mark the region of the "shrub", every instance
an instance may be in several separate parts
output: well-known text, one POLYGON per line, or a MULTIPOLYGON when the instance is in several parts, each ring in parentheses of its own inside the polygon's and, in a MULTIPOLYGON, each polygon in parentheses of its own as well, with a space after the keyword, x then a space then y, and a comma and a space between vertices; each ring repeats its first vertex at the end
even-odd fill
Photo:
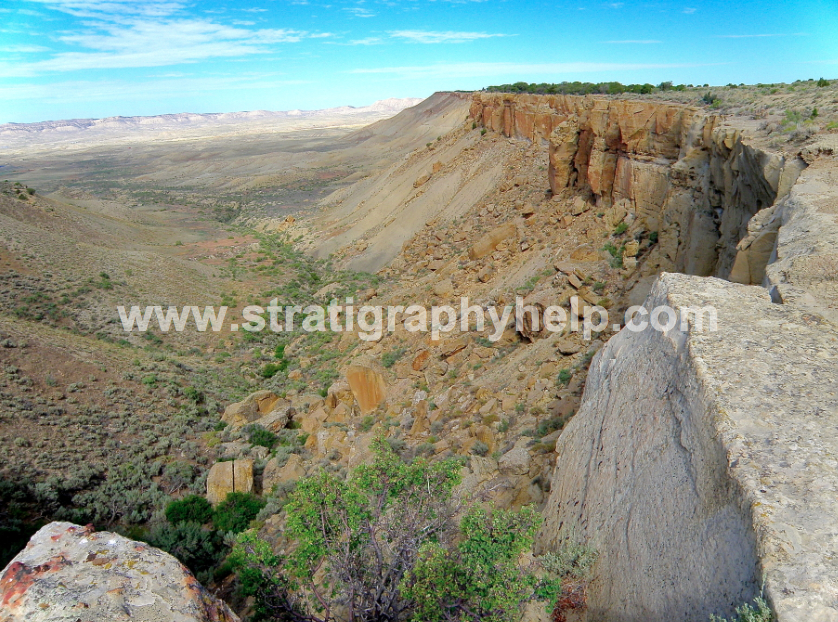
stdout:
POLYGON ((629 227, 627 223, 623 222, 620 222, 616 227, 613 234, 616 236, 621 235, 627 231, 629 227))
MULTIPOLYGON (((755 599, 756 608, 746 603, 735 609, 737 615, 731 619, 730 622, 770 622, 774 619, 771 610, 764 598, 759 597, 755 599)), ((727 619, 712 615, 710 615, 710 622, 728 622, 727 619)))
POLYGON ((164 523, 152 529, 146 539, 149 544, 165 551, 176 557, 196 574, 210 569, 216 565, 222 556, 225 548, 219 535, 215 532, 206 530, 198 522, 182 522, 175 524, 164 523))
POLYGON ((567 385, 571 380, 573 375, 571 370, 567 369, 562 369, 559 373, 557 377, 557 385, 562 387, 567 385))
POLYGON ((399 349, 390 350, 382 354, 381 360, 384 367, 389 368, 393 366, 404 354, 407 350, 404 348, 397 348, 399 349))
POLYGON ((264 506, 265 502, 252 493, 232 492, 215 508, 213 515, 213 523, 216 528, 224 532, 231 532, 238 533, 247 529, 250 523, 264 506))
POLYGON ((170 523, 175 524, 186 522, 201 524, 209 523, 213 517, 213 510, 211 505, 204 497, 192 494, 187 496, 180 500, 173 501, 167 505, 165 512, 166 518, 170 523))
POLYGON ((472 446, 471 451, 474 455, 481 456, 486 456, 489 451, 489 447, 484 442, 480 441, 476 441, 472 446))
POLYGON ((271 450, 278 441, 278 436, 261 426, 255 424, 251 424, 245 428, 245 432, 249 434, 249 441, 251 445, 261 446, 271 450))
POLYGON ((817 82, 817 86, 822 88, 830 85, 830 81, 825 79, 821 77, 817 82))
POLYGON ((288 360, 281 360, 280 362, 274 363, 266 363, 261 371, 261 375, 265 378, 271 378, 278 373, 286 370, 289 364, 288 360))
POLYGON ((183 389, 183 395, 195 403, 198 404, 203 402, 205 398, 203 393, 194 387, 188 386, 183 389))
POLYGON ((425 622, 485 621, 498 622, 518 621, 525 602, 539 596, 552 601, 559 594, 560 584, 557 580, 540 581, 534 574, 520 567, 519 558, 532 544, 534 535, 540 524, 540 516, 531 508, 525 507, 518 511, 496 510, 490 511, 480 507, 473 507, 465 515, 460 525, 461 540, 458 546, 447 548, 439 542, 428 543, 422 549, 414 569, 408 573, 401 584, 405 596, 415 601, 413 620, 425 622))
POLYGON ((365 415, 359 425, 361 431, 368 432, 372 428, 375 423, 375 417, 371 415, 365 415))
POLYGON ((270 612, 274 618, 320 622, 333 619, 334 608, 344 609, 350 619, 367 621, 403 619, 413 603, 401 595, 400 580, 415 564, 420 547, 432 540, 447 540, 451 534, 454 509, 451 500, 453 488, 459 483, 459 463, 453 460, 438 461, 432 464, 422 459, 405 464, 380 437, 373 442, 374 462, 356 468, 346 480, 326 471, 301 479, 286 506, 287 524, 285 534, 295 543, 288 557, 283 559, 273 553, 270 546, 251 531, 239 536, 232 555, 245 594, 255 596, 257 612, 270 612))

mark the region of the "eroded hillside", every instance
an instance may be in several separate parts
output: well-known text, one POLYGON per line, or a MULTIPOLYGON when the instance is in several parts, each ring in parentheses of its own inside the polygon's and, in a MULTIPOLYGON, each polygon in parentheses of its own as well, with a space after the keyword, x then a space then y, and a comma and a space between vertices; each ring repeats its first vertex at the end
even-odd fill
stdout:
MULTIPOLYGON (((769 151, 736 120, 695 105, 622 98, 448 93, 338 140, 272 155, 236 156, 237 169, 216 164, 212 153, 177 156, 129 181, 166 183, 161 213, 118 203, 119 187, 107 191, 108 202, 77 190, 23 197, 12 185, 0 204, 9 233, 4 239, 4 365, 4 442, 15 446, 6 469, 33 478, 29 494, 90 517, 83 493, 112 494, 121 503, 110 516, 97 506, 95 521, 140 532, 156 524, 163 499, 200 489, 216 502, 232 490, 256 492, 266 503, 254 525, 281 550, 287 497, 298 479, 323 470, 339 473, 370 460, 372 440, 381 435, 401 456, 461 457, 464 479, 457 493, 511 509, 534 503, 548 521, 536 544, 541 551, 555 547, 569 526, 601 551, 589 592, 590 620, 706 620, 711 612, 726 615, 757 594, 761 580, 782 620, 808 619, 785 612, 808 607, 829 620, 828 590, 805 587, 808 575, 787 551, 802 542, 820 569, 833 545, 792 509, 806 496, 791 477, 778 495, 757 496, 759 472, 771 482, 784 467, 765 448, 773 443, 794 444, 778 410, 795 395, 767 363, 783 342, 774 338, 803 321, 805 335, 782 364, 787 373, 807 375, 799 366, 809 349, 825 362, 833 359, 833 326, 818 318, 834 313, 833 279, 819 271, 833 266, 830 135, 823 135, 786 153, 769 151), (528 324, 455 327, 437 340, 397 323, 378 340, 362 340, 356 332, 239 332, 130 335, 121 344, 117 322, 92 322, 129 295, 148 304, 228 304, 238 313, 243 304, 323 304, 351 297, 356 305, 460 305, 461 296, 485 310, 515 304, 517 296, 539 312, 555 304, 578 316, 571 299, 610 311, 606 329, 590 336, 528 324), (236 202, 233 223, 213 224, 199 202, 178 203, 191 177, 204 175, 203 188, 279 188, 296 157, 294 180, 335 173, 319 190, 331 190, 313 215, 236 202), (714 338, 687 329, 633 338, 622 327, 626 308, 648 300, 719 305, 719 323, 736 319, 714 338), (148 462, 153 485, 137 515, 130 494, 141 480, 109 490, 101 482, 124 457, 96 449, 124 448, 139 440, 147 445, 131 460, 148 462), (56 458, 76 459, 90 454, 98 469, 81 483, 48 478, 56 458), (84 425, 96 441, 80 452, 39 427, 84 425), (64 369, 89 376, 89 382, 57 380, 44 365, 54 351, 64 369), (165 259, 165 271, 141 270, 139 262, 165 259), (760 391, 779 396, 777 404, 745 399, 760 391), (82 366, 80 352, 101 363, 98 375, 82 366), (815 227, 827 237, 818 245, 808 235, 815 227), (740 328, 753 310, 756 329, 740 328), (59 400, 75 408, 49 410, 59 400), (101 273, 91 280, 78 266, 101 273), (775 512, 792 530, 771 521, 775 512), (26 317, 27 304, 43 317, 26 317), (696 575, 703 587, 689 590, 696 575)), ((817 438, 806 454, 809 461, 832 446, 806 410, 800 418, 817 438)), ((234 579, 221 576, 213 586, 247 612, 247 602, 234 599, 234 579)), ((820 526, 828 512, 825 491, 810 522, 820 526)), ((826 364, 817 367, 818 378, 829 379, 826 364)))

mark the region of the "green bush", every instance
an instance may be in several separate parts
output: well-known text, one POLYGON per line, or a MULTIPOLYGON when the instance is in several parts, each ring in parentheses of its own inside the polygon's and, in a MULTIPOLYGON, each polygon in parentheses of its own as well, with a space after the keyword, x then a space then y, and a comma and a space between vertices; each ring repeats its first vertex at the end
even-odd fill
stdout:
POLYGON ((539 596, 553 602, 560 591, 560 581, 553 579, 541 581, 532 573, 520 567, 519 557, 532 546, 534 536, 540 524, 540 516, 531 508, 525 507, 518 511, 496 510, 490 511, 481 507, 472 507, 460 523, 460 544, 447 548, 438 542, 429 542, 422 549, 414 569, 408 573, 402 583, 403 595, 416 603, 412 619, 418 622, 449 622, 464 621, 518 622, 525 602, 539 596))
POLYGON ((249 441, 251 445, 260 446, 264 447, 270 450, 274 447, 279 439, 277 435, 259 425, 251 424, 245 428, 245 432, 249 434, 249 441))
POLYGON ((350 619, 362 621, 404 619, 413 604, 401 595, 400 580, 413 567, 420 546, 434 539, 448 539, 455 509, 451 501, 453 488, 459 483, 459 463, 453 460, 403 462, 381 437, 373 442, 374 462, 355 469, 346 480, 325 470, 299 481, 286 506, 287 522, 285 534, 294 544, 287 559, 280 559, 253 530, 242 534, 232 554, 245 594, 256 596, 256 611, 272 611, 275 619, 293 618, 320 621, 333 619, 335 608, 344 609, 350 619))
POLYGON ((393 366, 404 354, 407 350, 404 348, 397 348, 399 349, 390 350, 384 353, 381 358, 382 364, 385 368, 389 368, 393 366))
POLYGON ((152 528, 145 540, 150 544, 173 555, 195 573, 207 571, 217 565, 223 555, 225 548, 219 535, 215 532, 204 529, 198 522, 181 522, 176 524, 165 523, 152 528))
POLYGON ((287 368, 290 363, 286 360, 281 360, 280 362, 274 363, 266 363, 261 371, 261 375, 265 378, 271 378, 280 372, 284 372, 287 368))
POLYGON ((563 387, 569 384, 569 383, 572 378, 573 374, 570 369, 562 369, 558 374, 556 383, 559 387, 563 387))
POLYGON ((252 493, 232 492, 214 509, 213 523, 219 531, 239 533, 248 528, 250 523, 264 506, 265 502, 252 493))
POLYGON ((175 500, 168 504, 165 511, 166 519, 173 524, 184 522, 203 524, 209 523, 213 517, 213 510, 211 505, 204 497, 192 494, 187 496, 180 500, 175 500))
MULTIPOLYGON (((763 598, 759 597, 754 600, 756 607, 746 603, 735 609, 737 615, 731 619, 730 622, 771 622, 774 618, 770 608, 767 603, 763 598)), ((728 622, 728 620, 714 615, 710 615, 710 622, 728 622)))

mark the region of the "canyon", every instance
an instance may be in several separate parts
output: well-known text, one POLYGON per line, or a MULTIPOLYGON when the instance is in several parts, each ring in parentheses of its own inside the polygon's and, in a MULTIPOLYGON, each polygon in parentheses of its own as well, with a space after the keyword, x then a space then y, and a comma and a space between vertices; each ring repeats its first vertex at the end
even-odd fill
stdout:
MULTIPOLYGON (((382 433, 414 455, 467 457, 460 495, 476 494, 504 509, 534 504, 544 516, 535 553, 553 551, 566 539, 581 539, 598 550, 583 616, 591 622, 707 621, 763 594, 780 622, 838 620, 838 578, 832 564, 838 541, 833 529, 837 401, 834 387, 838 342, 835 132, 824 131, 780 150, 771 148, 763 131, 749 119, 720 114, 696 103, 622 97, 438 93, 412 109, 336 139, 341 148, 307 150, 309 167, 338 167, 367 149, 362 166, 293 218, 265 204, 236 218, 256 231, 283 233, 310 256, 378 277, 354 293, 364 304, 454 303, 463 295, 482 307, 514 303, 516 295, 533 305, 570 307, 571 296, 605 308, 620 322, 587 341, 578 334, 507 328, 498 343, 489 343, 486 332, 456 329, 438 341, 397 328, 377 342, 360 341, 353 332, 331 336, 325 348, 299 335, 283 346, 292 368, 268 379, 258 373, 267 358, 228 333, 199 343, 231 354, 218 365, 236 369, 248 382, 214 401, 226 431, 207 430, 200 441, 214 502, 243 485, 224 473, 246 465, 245 489, 267 493, 327 465, 337 469, 364 463, 375 435, 382 433), (304 447, 282 457, 249 445, 238 431, 255 422, 277 433, 305 432, 304 447), (664 331, 624 328, 625 310, 638 305, 677 309, 676 321, 664 331), (714 307, 717 330, 708 330, 709 321, 684 310, 714 307)), ((232 278, 237 289, 258 296, 259 241, 245 236, 227 258, 253 276, 232 278)), ((246 158, 233 183, 246 188, 255 174, 265 183, 288 155, 246 158)), ((16 320, 3 322, 11 338, 40 344, 54 338, 16 320)), ((154 179, 178 186, 194 160, 155 170, 154 179)), ((182 261, 221 293, 231 284, 215 282, 199 257, 182 261)), ((262 520, 261 533, 280 539, 284 521, 279 511, 262 520)), ((311 299, 326 301, 343 287, 338 281, 313 285, 311 299)), ((60 192, 34 205, 62 210, 60 192)), ((21 221, 16 205, 4 208, 9 223, 21 221)), ((104 344, 117 369, 124 355, 104 344)), ((182 355, 180 365, 198 366, 197 355, 182 355)), ((187 253, 205 241, 184 238, 187 253)), ((32 158, 33 176, 49 174, 32 158)), ((221 239, 224 232, 205 230, 199 236, 221 239)), ((32 236, 32 221, 14 231, 32 236)), ((266 336, 256 347, 274 349, 266 336)))

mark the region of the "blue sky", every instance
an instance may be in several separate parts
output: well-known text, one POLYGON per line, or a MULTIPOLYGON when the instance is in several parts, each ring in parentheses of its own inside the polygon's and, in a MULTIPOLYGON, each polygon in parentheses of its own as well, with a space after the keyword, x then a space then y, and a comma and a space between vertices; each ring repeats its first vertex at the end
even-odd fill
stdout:
POLYGON ((743 1, 689 0, 636 2, 632 1, 400 0, 254 0, 246 2, 158 0, 0 0, 0 123, 113 116, 153 115, 166 113, 306 109, 368 104, 387 97, 425 97, 438 90, 469 89, 513 81, 557 82, 565 80, 714 84, 792 81, 817 77, 838 78, 838 5, 835 0, 743 1))

